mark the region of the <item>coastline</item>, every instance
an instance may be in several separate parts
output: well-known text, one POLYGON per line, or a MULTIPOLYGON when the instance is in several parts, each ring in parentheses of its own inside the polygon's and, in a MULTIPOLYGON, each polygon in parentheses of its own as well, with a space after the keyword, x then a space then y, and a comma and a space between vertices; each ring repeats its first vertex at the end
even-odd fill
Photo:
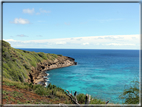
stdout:
MULTIPOLYGON (((51 65, 45 66, 43 67, 46 69, 43 69, 39 72, 38 70, 38 75, 35 79, 34 77, 34 84, 39 84, 46 87, 47 86, 47 82, 46 84, 48 78, 45 76, 49 76, 48 75, 46 72, 51 70, 65 67, 74 66, 72 65, 77 65, 77 62, 73 61, 76 60, 70 57, 66 57, 64 60, 59 59, 61 58, 56 59, 51 63, 49 64, 51 65)), ((43 64, 38 64, 38 66, 41 66, 43 64)))
POLYGON ((40 84, 44 86, 45 86, 45 83, 47 78, 44 78, 44 76, 49 76, 45 73, 46 71, 43 72, 41 72, 35 81, 35 84, 40 84))

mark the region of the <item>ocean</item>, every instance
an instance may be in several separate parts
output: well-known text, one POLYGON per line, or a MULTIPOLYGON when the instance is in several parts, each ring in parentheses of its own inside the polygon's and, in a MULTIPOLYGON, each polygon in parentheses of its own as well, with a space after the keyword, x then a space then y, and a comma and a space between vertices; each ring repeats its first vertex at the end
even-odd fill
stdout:
POLYGON ((77 95, 78 94, 82 93, 91 95, 94 97, 107 101, 109 100, 109 103, 122 103, 122 101, 119 97, 123 92, 125 86, 130 84, 130 82, 134 80, 139 79, 139 50, 114 50, 84 49, 26 49, 22 48, 22 50, 23 50, 48 53, 60 54, 74 58, 77 63, 77 65, 72 66, 63 68, 55 69, 46 72, 49 74, 48 79, 48 84, 50 83, 62 88, 65 90, 68 90, 73 92, 77 91, 77 95))

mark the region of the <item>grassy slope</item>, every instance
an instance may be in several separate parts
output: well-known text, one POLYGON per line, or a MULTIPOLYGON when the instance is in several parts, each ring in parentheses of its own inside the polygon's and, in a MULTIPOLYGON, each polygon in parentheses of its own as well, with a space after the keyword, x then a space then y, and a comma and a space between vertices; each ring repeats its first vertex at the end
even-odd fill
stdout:
MULTIPOLYGON (((29 103, 32 104, 57 104, 62 103, 69 104, 73 104, 73 103, 68 96, 67 96, 65 91, 61 88, 54 85, 48 85, 48 87, 41 87, 41 85, 31 84, 18 82, 16 81, 12 81, 6 78, 3 78, 3 100, 4 104, 18 104, 16 103, 23 104, 29 103)), ((85 102, 85 95, 83 94, 78 94, 77 97, 78 101, 80 104, 84 104, 85 102)), ((105 102, 101 100, 94 98, 91 100, 90 104, 105 104, 105 102)))
POLYGON ((38 62, 42 62, 44 60, 53 60, 58 57, 56 54, 49 54, 48 52, 48 54, 41 52, 35 53, 37 52, 31 52, 18 49, 15 49, 10 46, 10 44, 4 41, 2 41, 2 52, 3 68, 3 77, 8 78, 15 81, 21 81, 21 82, 25 81, 23 80, 28 78, 28 73, 33 65, 35 68, 38 62))
POLYGON ((71 104, 72 103, 68 96, 67 96, 65 91, 64 90, 60 88, 50 84, 47 88, 43 87, 40 86, 42 85, 35 85, 27 83, 23 83, 15 81, 12 81, 8 79, 4 78, 3 79, 3 103, 6 104, 28 104, 26 103, 35 104, 55 104, 64 103, 68 104, 67 103, 71 104))

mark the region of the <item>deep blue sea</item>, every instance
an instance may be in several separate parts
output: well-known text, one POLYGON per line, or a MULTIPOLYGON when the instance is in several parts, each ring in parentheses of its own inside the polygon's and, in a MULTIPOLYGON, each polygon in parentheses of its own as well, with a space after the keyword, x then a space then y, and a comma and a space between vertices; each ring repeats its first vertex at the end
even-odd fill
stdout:
POLYGON ((93 95, 91 96, 96 97, 104 100, 105 101, 110 101, 110 103, 122 103, 122 99, 119 99, 119 95, 123 92, 125 85, 129 84, 131 80, 139 79, 139 50, 107 50, 87 49, 23 49, 23 50, 39 52, 52 53, 56 54, 60 54, 74 58, 75 60, 78 64, 77 65, 63 68, 56 69, 48 71, 49 75, 48 77, 49 83, 53 84, 66 90, 73 91, 71 92, 77 91, 77 94, 81 93, 93 95))

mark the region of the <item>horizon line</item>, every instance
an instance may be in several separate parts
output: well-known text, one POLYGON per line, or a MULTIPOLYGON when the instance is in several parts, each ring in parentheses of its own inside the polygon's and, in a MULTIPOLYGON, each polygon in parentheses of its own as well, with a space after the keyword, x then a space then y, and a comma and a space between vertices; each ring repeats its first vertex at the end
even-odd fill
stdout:
POLYGON ((70 50, 68 49, 81 50, 142 50, 142 49, 88 49, 84 48, 86 49, 78 48, 79 49, 71 48, 14 48, 17 49, 66 49, 70 50))

